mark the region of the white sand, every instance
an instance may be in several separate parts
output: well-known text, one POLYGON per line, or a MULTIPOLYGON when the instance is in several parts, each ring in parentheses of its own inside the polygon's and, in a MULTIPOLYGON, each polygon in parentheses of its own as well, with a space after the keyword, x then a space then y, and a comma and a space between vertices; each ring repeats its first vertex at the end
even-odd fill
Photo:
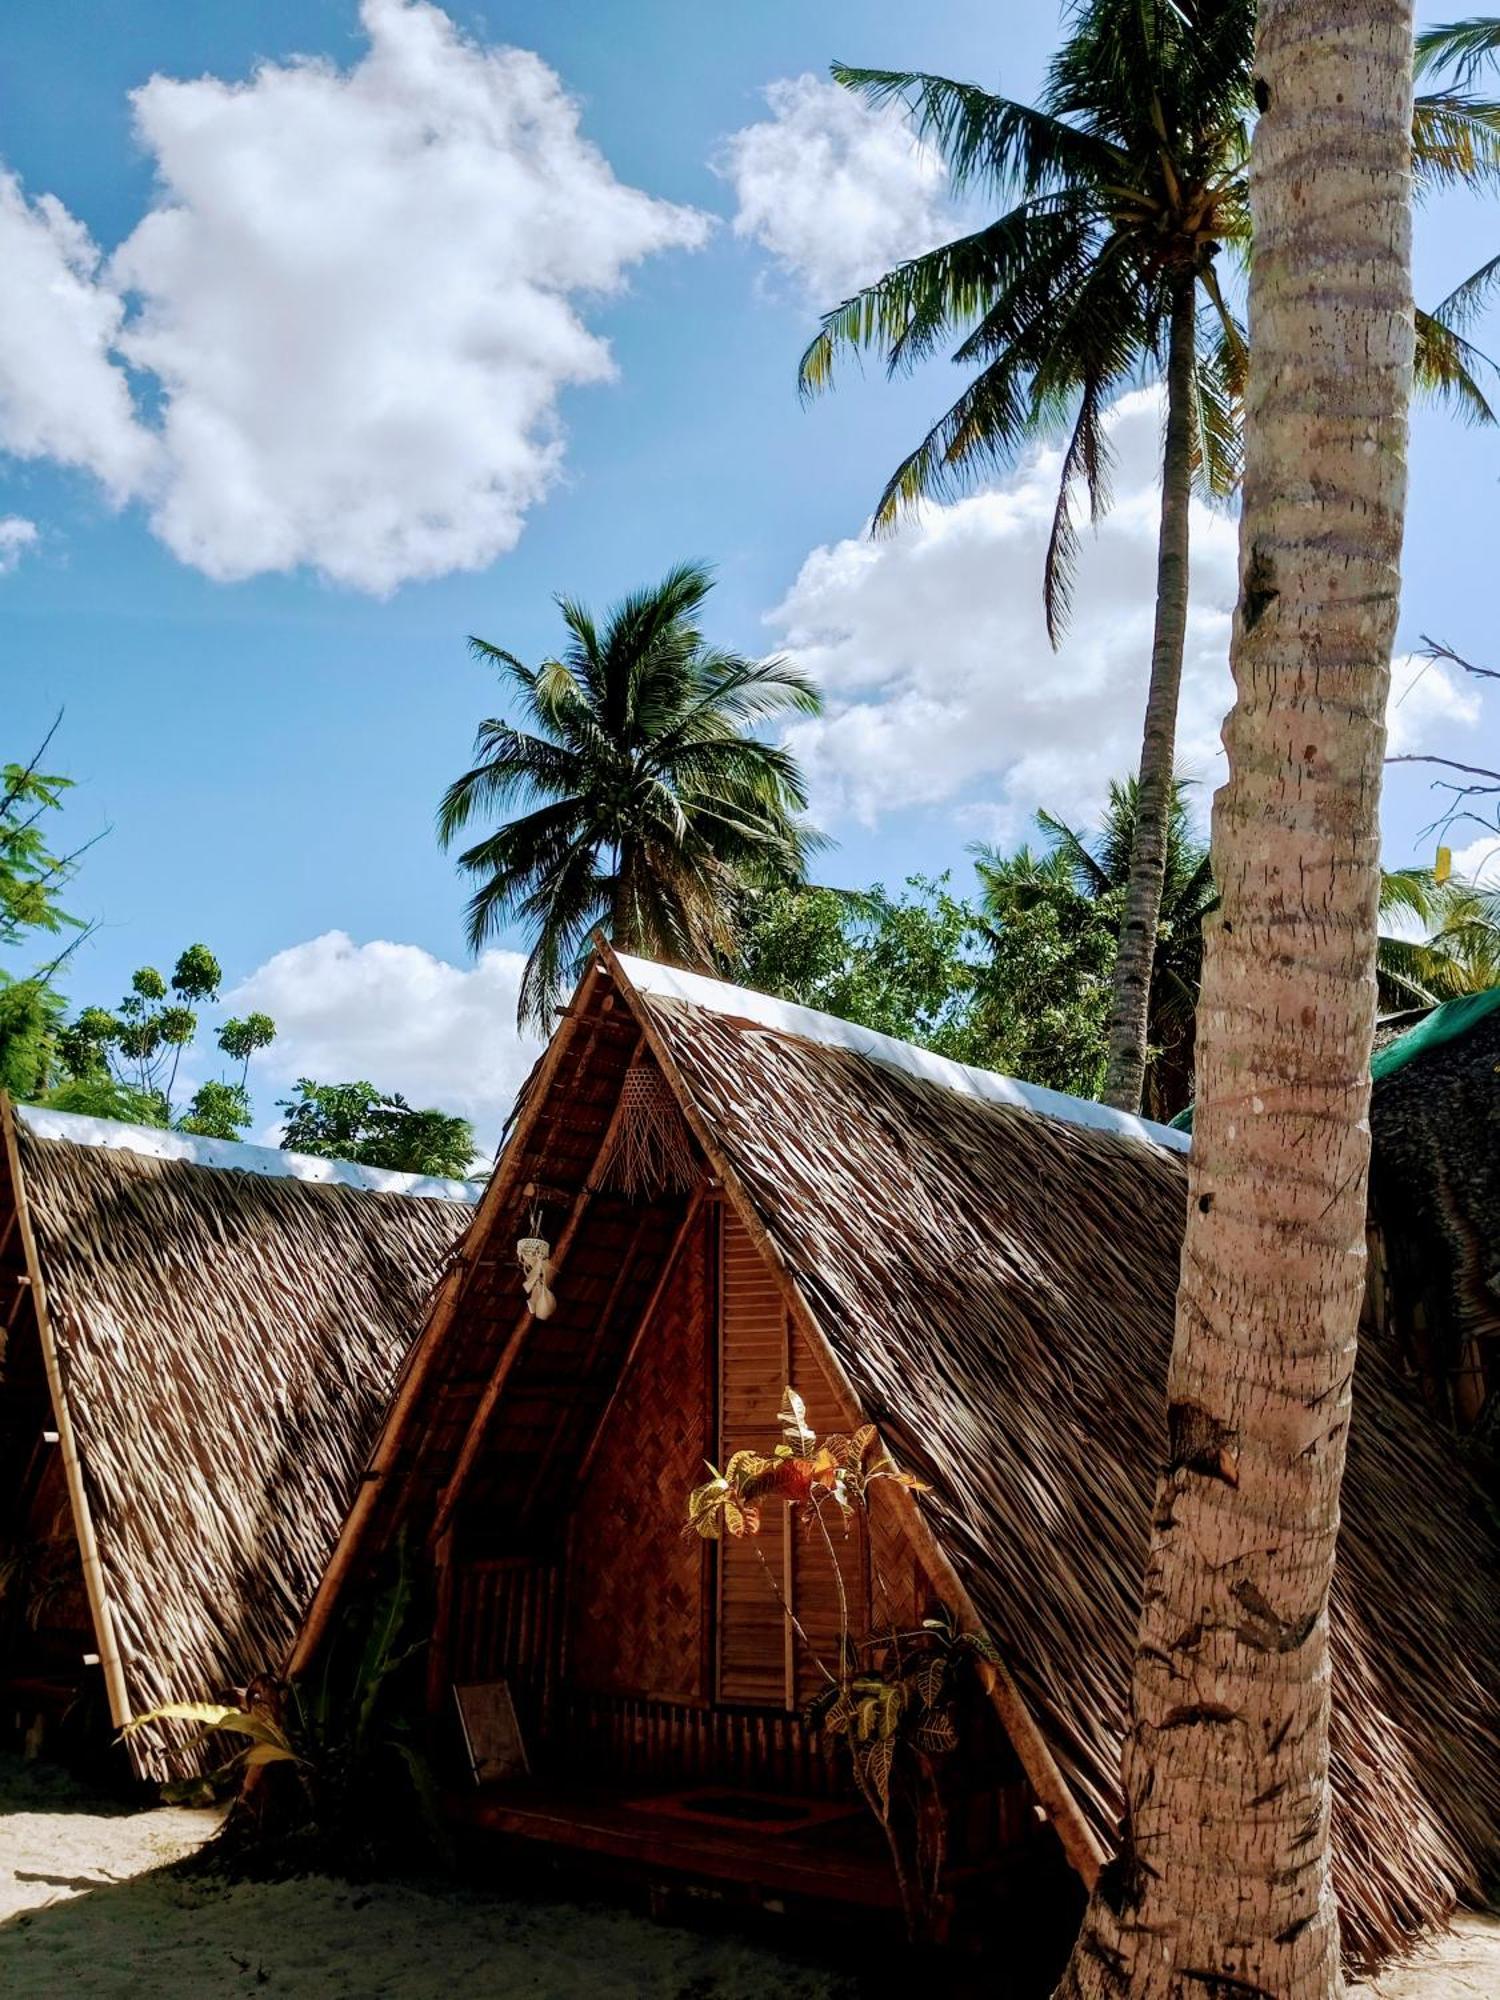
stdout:
MULTIPOLYGON (((301 2000, 487 2000, 529 1995, 539 2000, 842 2000, 856 1985, 753 1939, 685 1930, 615 1907, 513 1900, 429 1884, 382 1883, 361 1887, 327 1879, 234 1885, 166 1873, 165 1864, 192 1851, 215 1829, 216 1814, 168 1808, 126 1813, 101 1804, 63 1780, 0 1758, 0 1993, 23 2000, 82 1995, 191 2000, 250 1993, 301 2000)), ((1350 1994, 1360 2000, 1495 2000, 1500 1993, 1500 1920, 1468 1917, 1419 1959, 1350 1994)))

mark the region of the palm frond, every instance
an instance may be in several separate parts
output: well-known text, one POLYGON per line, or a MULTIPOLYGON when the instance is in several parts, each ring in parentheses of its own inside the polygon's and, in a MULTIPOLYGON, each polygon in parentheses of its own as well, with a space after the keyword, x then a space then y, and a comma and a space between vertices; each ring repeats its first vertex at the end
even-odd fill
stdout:
POLYGON ((1434 399, 1451 404, 1468 424, 1492 425, 1497 416, 1481 385, 1480 375, 1496 375, 1496 365, 1464 336, 1420 308, 1415 309, 1415 379, 1419 387, 1434 399))
POLYGON ((1500 17, 1472 17, 1464 20, 1423 30, 1417 34, 1415 44, 1415 70, 1417 75, 1452 73, 1460 84, 1468 83, 1485 64, 1500 61, 1500 17))
POLYGON ((834 80, 878 107, 901 101, 918 137, 935 147, 943 159, 956 192, 979 186, 1002 192, 1011 187, 1031 194, 1083 179, 1116 177, 1129 162, 1119 150, 1044 110, 991 94, 979 86, 925 72, 869 69, 834 62, 830 72, 834 80))

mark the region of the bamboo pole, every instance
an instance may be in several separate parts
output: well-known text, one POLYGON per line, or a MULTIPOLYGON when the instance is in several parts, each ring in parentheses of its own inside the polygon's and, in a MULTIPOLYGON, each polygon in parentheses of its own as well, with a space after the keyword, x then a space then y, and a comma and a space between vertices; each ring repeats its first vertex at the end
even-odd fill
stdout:
MULTIPOLYGON (((529 1304, 523 1306, 474 1412, 453 1471, 441 1494, 428 1539, 435 1543, 451 1522, 464 1488, 482 1452, 488 1430, 510 1374, 534 1322, 529 1304)), ((595 1179, 608 1160, 610 1149, 626 1112, 623 1090, 617 1099, 603 1137, 577 1193, 567 1221, 549 1260, 554 1276, 560 1271, 595 1194, 595 1179)), ((633 1060, 640 1046, 638 1039, 626 1064, 633 1060)))
POLYGON ((28 1268, 31 1296, 79 1549, 87 1597, 113 1725, 121 1729, 131 1718, 131 1709, 77 1444, 67 1401, 59 1354, 51 1325, 45 1281, 29 1212, 17 1137, 14 1107, 8 1096, 0 1092, 0 1114, 17 1223, 28 1268))
MULTIPOLYGON (((646 1005, 635 993, 609 945, 601 942, 600 951, 678 1102, 679 1107, 758 1250, 776 1276, 791 1316, 854 1409, 862 1408, 862 1400, 806 1302, 710 1126, 698 1110, 646 1005)), ((1055 1826, 1068 1861, 1091 1891, 1107 1857, 1008 1670, 1001 1662, 988 1692, 1039 1801, 1055 1826)), ((982 1630, 982 1622, 967 1590, 909 1491, 898 1488, 908 1534, 934 1581, 951 1594, 951 1607, 968 1630, 982 1630)))
POLYGON ((543 1056, 527 1102, 451 1266, 434 1295, 426 1323, 407 1353, 393 1400, 317 1590, 288 1657, 283 1673, 290 1679, 305 1671, 321 1642, 346 1579, 359 1554, 377 1502, 404 1438, 405 1430, 442 1347, 473 1265, 470 1258, 485 1245, 496 1217, 510 1199, 519 1176, 521 1159, 549 1090, 600 975, 598 966, 592 969, 576 1006, 569 1011, 543 1056))

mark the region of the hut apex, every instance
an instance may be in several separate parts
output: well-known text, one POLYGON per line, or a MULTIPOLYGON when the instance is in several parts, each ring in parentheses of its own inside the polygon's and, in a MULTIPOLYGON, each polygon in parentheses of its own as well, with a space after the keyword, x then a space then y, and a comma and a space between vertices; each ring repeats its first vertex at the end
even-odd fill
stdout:
MULTIPOLYGON (((1119 1845, 1120 1753, 1156 1473, 1165 1456, 1165 1389, 1186 1198, 1186 1135, 956 1064, 799 1007, 600 949, 517 1104, 503 1157, 416 1341, 285 1671, 307 1675, 380 1596, 400 1550, 413 1562, 427 1735, 455 1825, 648 1873, 781 1899, 911 1909, 913 1873, 943 1926, 1038 1893, 1095 1877, 1119 1845), (531 1311, 517 1243, 547 1244, 551 1316, 531 1311), (904 1730, 937 1774, 919 1800, 899 1789, 904 1730)), ((1348 1960, 1375 1964, 1471 1892, 1500 1861, 1500 1552, 1494 1519, 1450 1435, 1433 1421, 1392 1342, 1375 1332, 1361 1346, 1333 1603, 1335 1863, 1348 1960)))
MULTIPOLYGON (((285 1650, 334 1542, 399 1362, 480 1195, 478 1187, 22 1106, 0 1097, 0 1709, 8 1729, 30 1737, 61 1724, 103 1732, 152 1707, 236 1688, 285 1650)), ((197 1763, 160 1729, 128 1739, 138 1774, 155 1779, 189 1775, 197 1763)))

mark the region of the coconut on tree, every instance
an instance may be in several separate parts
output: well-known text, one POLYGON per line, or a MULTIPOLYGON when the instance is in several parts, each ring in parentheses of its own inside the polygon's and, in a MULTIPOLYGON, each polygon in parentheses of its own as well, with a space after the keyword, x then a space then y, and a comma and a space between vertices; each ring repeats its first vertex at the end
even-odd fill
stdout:
POLYGON ((475 764, 447 789, 439 810, 439 836, 447 846, 479 816, 522 809, 461 851, 458 866, 478 884, 468 906, 468 938, 476 951, 513 921, 531 940, 517 1009, 521 1024, 544 1029, 560 991, 577 980, 594 934, 602 930, 620 950, 709 971, 732 954, 734 916, 743 888, 797 883, 820 839, 801 818, 807 803, 801 772, 789 750, 753 734, 761 725, 792 714, 815 715, 822 706, 816 686, 782 659, 753 660, 710 644, 698 621, 713 580, 707 567, 687 562, 611 609, 602 621, 575 599, 556 599, 568 638, 561 654, 532 667, 488 640, 470 639, 473 655, 496 668, 517 707, 478 726, 475 764))
MULTIPOLYGON (((897 373, 946 351, 971 377, 957 401, 895 470, 876 506, 875 527, 890 527, 905 507, 960 490, 971 478, 1005 468, 1037 440, 1065 435, 1058 498, 1042 581, 1050 635, 1060 636, 1078 541, 1075 501, 1081 490, 1095 516, 1108 502, 1109 408, 1122 392, 1147 380, 1162 384, 1165 404, 1155 618, 1130 875, 1114 977, 1104 1100, 1133 1111, 1140 1103, 1148 1046, 1151 978, 1168 848, 1176 724, 1188 609, 1190 501, 1194 492, 1225 497, 1239 481, 1246 338, 1223 265, 1242 266, 1249 248, 1248 157, 1255 107, 1253 0, 1095 0, 1077 7, 1034 107, 931 73, 834 67, 834 78, 878 104, 904 103, 917 135, 941 152, 955 193, 997 202, 998 219, 903 264, 829 313, 801 362, 804 392, 826 388, 841 352, 878 349, 897 373)), ((1411 138, 1419 183, 1500 179, 1500 107, 1447 87, 1418 101, 1411 138)), ((1475 377, 1482 360, 1453 327, 1418 313, 1418 378, 1480 421, 1493 416, 1475 377)))

